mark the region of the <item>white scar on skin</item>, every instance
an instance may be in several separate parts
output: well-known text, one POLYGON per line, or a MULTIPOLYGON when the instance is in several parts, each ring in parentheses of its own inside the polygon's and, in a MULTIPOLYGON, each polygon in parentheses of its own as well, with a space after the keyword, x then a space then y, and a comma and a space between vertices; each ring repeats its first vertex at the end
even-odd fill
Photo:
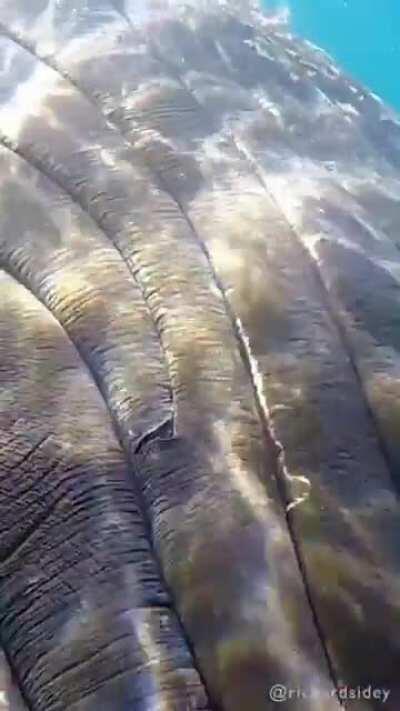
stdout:
POLYGON ((290 8, 286 7, 270 15, 266 15, 262 24, 265 26, 271 26, 288 25, 290 21, 291 17, 290 8))
POLYGON ((359 116, 360 114, 358 110, 353 106, 351 104, 347 103, 338 102, 338 104, 343 111, 348 114, 353 114, 351 115, 359 116))
POLYGON ((150 711, 168 711, 168 705, 166 700, 162 698, 160 680, 161 663, 157 645, 151 631, 151 626, 150 622, 151 616, 151 612, 145 608, 136 608, 128 613, 134 633, 139 641, 140 647, 147 665, 151 666, 152 670, 152 685, 153 685, 150 703, 147 707, 150 711))
POLYGON ((288 512, 298 506, 309 498, 311 490, 311 482, 307 477, 300 475, 291 475, 287 466, 283 445, 279 440, 272 422, 271 411, 268 404, 265 392, 261 373, 259 369, 257 360, 252 353, 249 338, 239 317, 236 317, 236 327, 240 336, 246 351, 250 365, 252 379, 255 387, 256 393, 267 422, 270 435, 279 453, 278 457, 282 473, 283 473, 286 480, 292 483, 298 483, 303 484, 306 488, 305 492, 286 505, 286 511, 288 512))
POLYGON ((215 42, 215 45, 218 52, 223 62, 228 69, 230 71, 234 71, 234 68, 231 61, 229 56, 225 51, 220 42, 215 42))
POLYGON ((383 104, 383 101, 381 97, 376 94, 372 92, 370 92, 370 96, 376 101, 380 104, 383 104))

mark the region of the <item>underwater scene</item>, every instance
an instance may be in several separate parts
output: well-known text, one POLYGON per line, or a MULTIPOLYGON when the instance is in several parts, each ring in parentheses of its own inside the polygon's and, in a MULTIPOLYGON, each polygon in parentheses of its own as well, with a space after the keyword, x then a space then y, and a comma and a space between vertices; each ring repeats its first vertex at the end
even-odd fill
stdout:
POLYGON ((365 84, 395 108, 400 111, 400 82, 399 77, 400 55, 400 3, 396 0, 387 0, 383 3, 369 0, 295 0, 263 0, 264 8, 276 16, 278 22, 289 25, 294 33, 310 40, 328 52, 346 71, 365 84))

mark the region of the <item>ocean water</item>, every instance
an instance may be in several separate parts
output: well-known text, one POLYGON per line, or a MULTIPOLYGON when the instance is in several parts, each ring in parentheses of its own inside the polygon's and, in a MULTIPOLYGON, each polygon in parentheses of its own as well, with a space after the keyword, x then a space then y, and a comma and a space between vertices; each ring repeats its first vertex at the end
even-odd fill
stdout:
POLYGON ((291 31, 312 41, 325 50, 349 73, 362 82, 400 112, 400 0, 261 0, 266 10, 280 13, 287 18, 291 31))

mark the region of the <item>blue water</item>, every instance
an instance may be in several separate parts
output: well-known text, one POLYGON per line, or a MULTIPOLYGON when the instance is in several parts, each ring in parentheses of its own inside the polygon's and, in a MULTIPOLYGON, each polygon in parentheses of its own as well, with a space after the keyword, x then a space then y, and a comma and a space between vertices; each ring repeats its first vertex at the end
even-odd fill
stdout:
POLYGON ((393 106, 400 110, 400 0, 262 0, 265 8, 271 10, 290 9, 290 27, 293 32, 314 42, 333 56, 342 67, 393 106))

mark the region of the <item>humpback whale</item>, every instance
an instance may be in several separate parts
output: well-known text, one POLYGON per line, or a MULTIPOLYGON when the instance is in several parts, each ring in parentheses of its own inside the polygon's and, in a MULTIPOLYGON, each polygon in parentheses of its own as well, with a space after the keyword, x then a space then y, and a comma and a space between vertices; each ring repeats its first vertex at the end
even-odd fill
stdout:
POLYGON ((322 50, 268 21, 255 2, 239 0, 0 0, 0 641, 3 653, 0 676, 0 709, 42 711, 260 711, 277 707, 299 711, 384 708, 398 710, 400 702, 400 504, 400 120, 396 113, 339 68, 322 50))

